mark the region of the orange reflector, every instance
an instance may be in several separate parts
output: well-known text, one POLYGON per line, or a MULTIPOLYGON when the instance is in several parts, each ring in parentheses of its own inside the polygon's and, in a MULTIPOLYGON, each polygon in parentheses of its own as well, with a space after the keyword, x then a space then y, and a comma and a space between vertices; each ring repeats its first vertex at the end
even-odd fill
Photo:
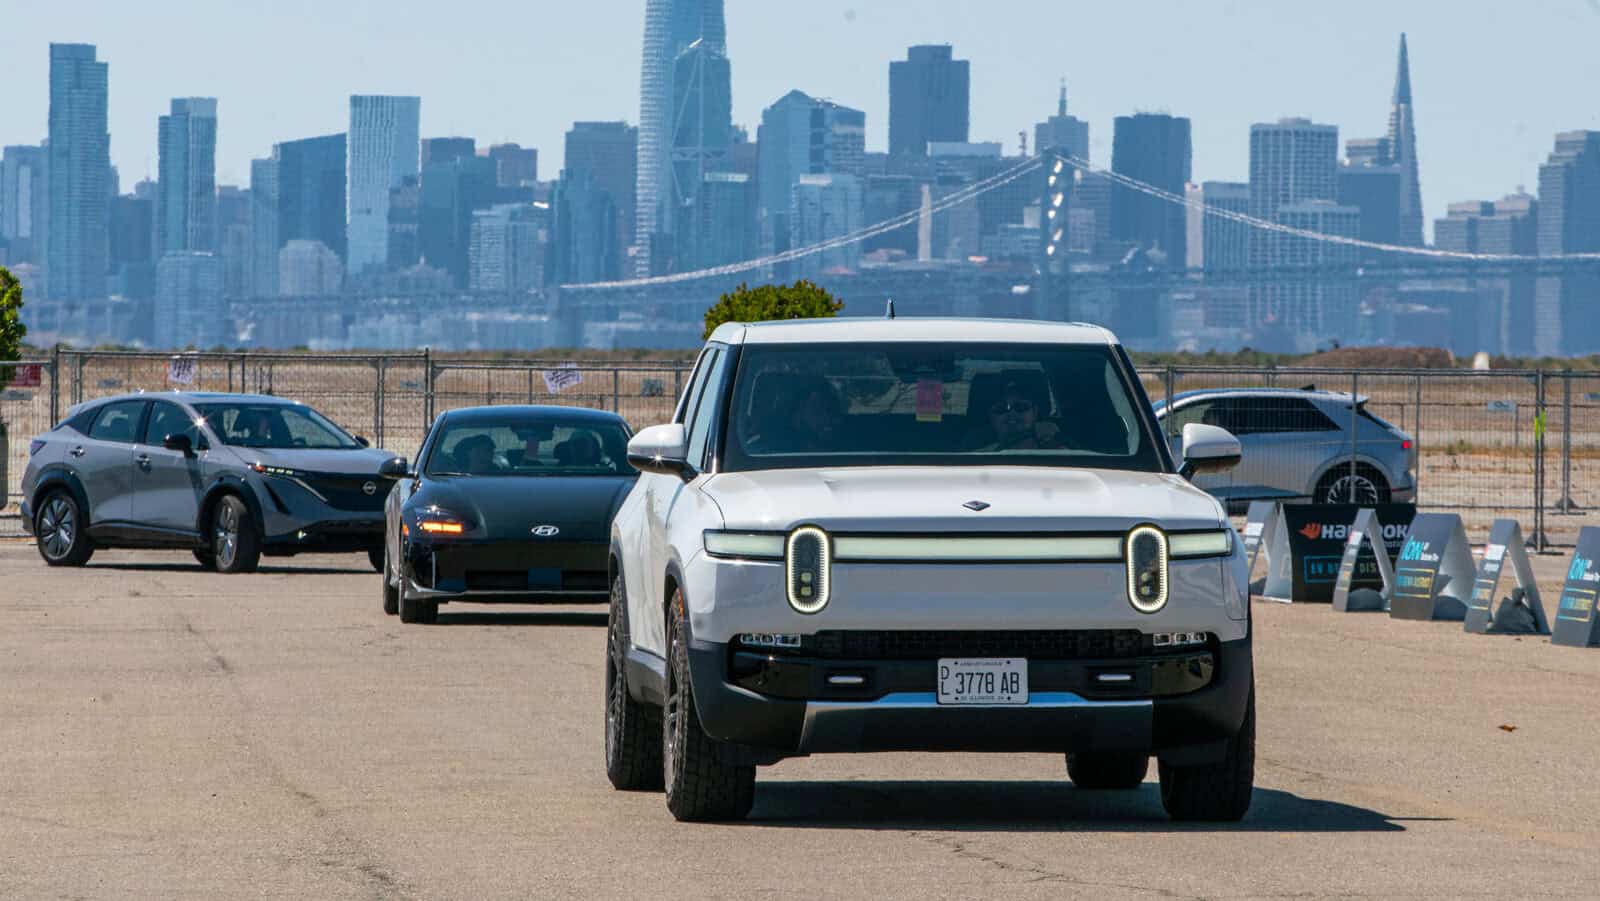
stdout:
POLYGON ((424 532, 436 534, 461 534, 464 526, 460 523, 436 521, 423 521, 418 523, 424 532))

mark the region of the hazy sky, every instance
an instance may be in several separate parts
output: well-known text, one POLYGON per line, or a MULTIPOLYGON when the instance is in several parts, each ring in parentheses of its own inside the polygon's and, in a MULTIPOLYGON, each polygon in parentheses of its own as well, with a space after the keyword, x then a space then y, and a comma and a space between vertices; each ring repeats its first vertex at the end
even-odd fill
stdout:
MULTIPOLYGON (((972 65, 972 138, 1016 146, 1018 133, 1054 110, 1058 79, 1068 78, 1072 112, 1090 122, 1096 164, 1109 164, 1112 117, 1135 111, 1163 111, 1192 118, 1195 180, 1245 180, 1249 124, 1297 114, 1340 126, 1341 138, 1380 135, 1385 128, 1399 31, 1409 32, 1424 201, 1431 221, 1450 201, 1496 197, 1522 184, 1535 191, 1538 169, 1558 130, 1600 129, 1600 0, 1346 0, 1312 3, 1296 0, 726 0, 736 120, 753 128, 763 108, 793 87, 866 110, 870 151, 887 145, 887 63, 914 43, 951 43, 972 65)), ((218 182, 247 184, 250 158, 266 156, 274 142, 346 130, 349 93, 420 94, 423 136, 471 135, 484 144, 509 140, 539 148, 541 177, 552 178, 560 166, 562 135, 575 119, 637 119, 643 0, 0 0, 6 10, 0 29, 0 143, 37 143, 47 132, 48 42, 93 42, 110 65, 112 153, 125 189, 156 170, 157 118, 175 95, 219 97, 218 182)))

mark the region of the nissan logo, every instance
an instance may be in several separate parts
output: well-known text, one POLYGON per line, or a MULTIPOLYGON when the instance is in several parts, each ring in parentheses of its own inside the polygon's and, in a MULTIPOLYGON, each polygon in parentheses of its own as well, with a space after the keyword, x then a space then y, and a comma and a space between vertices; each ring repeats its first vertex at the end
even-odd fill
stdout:
POLYGON ((369 496, 374 495, 377 490, 377 486, 373 481, 368 481, 363 484, 362 489, 363 493, 369 496))
POLYGON ((554 525, 545 524, 534 527, 531 531, 534 536, 544 538, 553 537, 560 533, 560 528, 554 525))

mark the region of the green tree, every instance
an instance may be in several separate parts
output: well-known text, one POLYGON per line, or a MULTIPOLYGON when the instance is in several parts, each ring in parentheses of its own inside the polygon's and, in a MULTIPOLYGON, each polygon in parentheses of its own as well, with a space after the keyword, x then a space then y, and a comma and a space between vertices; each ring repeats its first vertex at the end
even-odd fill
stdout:
POLYGON ((742 282, 733 292, 722 295, 717 303, 706 311, 704 337, 708 338, 719 325, 728 322, 752 322, 833 317, 842 309, 843 303, 821 287, 809 281, 802 280, 790 285, 762 285, 752 289, 742 282))
POLYGON ((23 338, 27 330, 21 320, 21 310, 23 303, 22 285, 5 267, 0 267, 0 389, 6 387, 14 376, 14 367, 3 364, 19 360, 23 338))

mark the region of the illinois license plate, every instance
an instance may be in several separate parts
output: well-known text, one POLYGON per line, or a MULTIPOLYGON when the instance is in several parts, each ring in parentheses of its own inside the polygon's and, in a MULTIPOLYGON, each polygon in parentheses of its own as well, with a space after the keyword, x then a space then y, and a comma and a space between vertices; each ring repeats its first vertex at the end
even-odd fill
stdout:
POLYGON ((944 705, 1026 705, 1029 696, 1027 660, 1019 658, 944 658, 938 660, 938 703, 944 705))

